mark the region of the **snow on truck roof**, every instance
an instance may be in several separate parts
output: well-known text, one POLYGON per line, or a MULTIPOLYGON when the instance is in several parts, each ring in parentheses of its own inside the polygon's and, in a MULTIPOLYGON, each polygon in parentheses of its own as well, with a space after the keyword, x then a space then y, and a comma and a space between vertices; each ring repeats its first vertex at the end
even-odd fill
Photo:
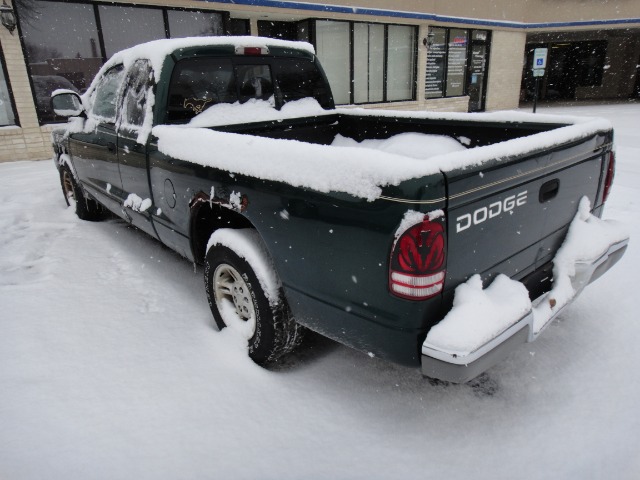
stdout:
POLYGON ((116 53, 110 58, 102 68, 101 72, 121 63, 126 67, 139 59, 150 59, 155 74, 156 82, 159 78, 164 60, 167 56, 177 50, 195 47, 230 46, 236 48, 255 48, 276 47, 302 51, 315 55, 315 48, 310 44, 305 42, 289 41, 263 37, 247 36, 216 36, 212 37, 192 37, 156 40, 134 46, 116 53))

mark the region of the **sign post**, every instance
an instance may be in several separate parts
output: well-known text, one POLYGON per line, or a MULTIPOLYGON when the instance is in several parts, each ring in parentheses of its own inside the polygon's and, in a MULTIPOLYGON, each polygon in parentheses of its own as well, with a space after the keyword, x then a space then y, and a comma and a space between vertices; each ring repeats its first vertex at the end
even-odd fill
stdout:
POLYGON ((534 51, 533 63, 532 68, 533 75, 535 79, 533 113, 536 113, 537 104, 539 87, 539 78, 544 76, 546 65, 548 48, 536 48, 534 51))

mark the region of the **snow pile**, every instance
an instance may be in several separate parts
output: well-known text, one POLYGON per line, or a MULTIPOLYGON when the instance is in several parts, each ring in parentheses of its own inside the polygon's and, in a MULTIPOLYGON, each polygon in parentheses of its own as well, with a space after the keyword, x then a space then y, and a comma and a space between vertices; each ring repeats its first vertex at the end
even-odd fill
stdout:
MULTIPOLYGON (((460 169, 477 168, 487 163, 543 151, 567 142, 584 138, 611 127, 609 121, 597 118, 586 121, 580 119, 574 124, 548 131, 491 145, 468 149, 452 138, 414 133, 401 134, 386 140, 366 140, 361 143, 339 136, 332 145, 310 144, 298 141, 216 132, 190 125, 182 126, 159 125, 151 131, 158 139, 158 148, 162 153, 177 159, 266 180, 276 181, 325 193, 341 192, 372 201, 380 196, 382 187, 399 184, 403 181, 460 169)), ((220 123, 230 120, 234 123, 247 119, 274 120, 298 116, 325 115, 331 112, 320 109, 316 101, 308 99, 287 105, 279 112, 266 102, 253 102, 242 105, 222 105, 208 109, 198 124, 212 125, 217 111, 226 116, 220 123), (238 112, 232 113, 234 107, 238 112)), ((393 112, 393 116, 400 118, 442 118, 487 121, 538 121, 538 116, 508 112, 502 115, 437 114, 402 112, 393 112)), ((339 110, 342 115, 358 114, 390 116, 389 112, 349 110, 339 110)), ((544 122, 568 120, 569 117, 540 116, 544 122)))
POLYGON ((627 240, 630 236, 618 222, 602 220, 590 214, 590 203, 587 197, 582 197, 578 211, 570 227, 564 242, 554 258, 554 269, 553 288, 537 306, 533 309, 526 286, 501 274, 484 291, 480 276, 476 275, 457 287, 452 308, 442 321, 432 328, 427 336, 425 343, 442 351, 463 356, 475 351, 505 331, 532 311, 533 334, 537 336, 559 311, 569 303, 590 280, 590 274, 582 278, 577 274, 581 265, 588 270, 613 245, 627 240))
POLYGON ((501 274, 497 276, 490 286, 484 290, 480 276, 475 274, 468 281, 456 287, 453 307, 441 322, 431 329, 426 340, 430 345, 437 345, 439 349, 451 353, 465 356, 474 351, 497 336, 527 314, 531 309, 531 304, 526 287, 521 283, 501 274))
POLYGON ((426 159, 438 155, 467 150, 463 145, 451 137, 444 135, 427 134, 410 132, 395 135, 387 139, 368 139, 358 142, 352 139, 338 134, 332 143, 332 146, 345 147, 357 147, 371 149, 404 156, 417 159, 426 159))
POLYGON ((125 200, 123 206, 131 209, 137 212, 143 212, 147 210, 152 204, 151 199, 147 198, 143 199, 135 193, 131 193, 125 200))
POLYGON ((295 141, 219 132, 201 128, 188 128, 177 126, 158 126, 153 128, 153 133, 158 139, 158 149, 163 153, 174 158, 235 173, 262 179, 286 183, 290 185, 327 193, 332 191, 343 192, 372 201, 381 195, 381 186, 398 184, 404 180, 439 172, 437 165, 430 168, 423 162, 402 156, 366 149, 311 144, 295 141))
POLYGON ((211 248, 218 245, 226 246, 242 258, 246 260, 253 269, 268 300, 272 306, 277 306, 279 302, 279 291, 281 287, 281 283, 275 272, 268 252, 263 246, 262 240, 257 232, 252 229, 218 229, 212 235, 207 245, 207 251, 211 248))
POLYGON ((551 301, 543 302, 534 309, 534 333, 540 332, 559 310, 572 300, 579 291, 585 284, 577 283, 581 280, 576 278, 577 268, 582 264, 590 264, 605 254, 610 245, 621 242, 629 238, 629 234, 623 226, 617 222, 608 220, 602 220, 590 214, 590 203, 587 197, 583 197, 580 202, 578 212, 571 224, 564 242, 554 257, 553 280, 553 287, 547 296, 551 301))
POLYGON ((257 99, 251 99, 244 103, 222 103, 214 105, 194 117, 187 125, 191 127, 210 127, 257 122, 282 120, 294 118, 326 115, 336 112, 324 110, 314 98, 306 98, 286 103, 279 111, 274 108, 273 97, 268 101, 257 99))

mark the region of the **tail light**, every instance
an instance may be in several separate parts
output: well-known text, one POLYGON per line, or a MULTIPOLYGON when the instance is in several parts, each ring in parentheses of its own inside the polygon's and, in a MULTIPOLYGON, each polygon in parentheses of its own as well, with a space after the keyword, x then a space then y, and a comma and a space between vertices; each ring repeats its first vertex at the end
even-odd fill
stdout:
POLYGON ((609 155, 609 161, 605 178, 603 193, 603 203, 606 202, 610 192, 615 174, 615 154, 612 150, 609 155))
POLYGON ((424 300, 437 295, 442 291, 445 277, 446 256, 445 251, 446 241, 444 223, 444 217, 433 219, 425 216, 423 221, 408 228, 398 237, 392 249, 389 274, 389 287, 392 294, 399 297, 414 300, 424 300))

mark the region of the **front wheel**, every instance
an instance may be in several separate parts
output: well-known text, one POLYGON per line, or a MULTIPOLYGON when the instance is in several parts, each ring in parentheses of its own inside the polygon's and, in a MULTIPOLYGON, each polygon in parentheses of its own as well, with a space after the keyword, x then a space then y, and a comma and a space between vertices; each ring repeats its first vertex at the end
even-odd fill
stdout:
POLYGON ((94 200, 86 196, 67 165, 60 167, 60 178, 63 194, 67 205, 73 207, 77 216, 81 219, 90 221, 99 220, 104 216, 104 212, 101 206, 94 200))
POLYGON ((281 288, 277 283, 277 278, 255 231, 222 229, 215 232, 211 238, 205 260, 205 286, 210 307, 218 328, 231 328, 248 341, 249 355, 256 363, 263 365, 273 362, 289 352, 301 342, 302 329, 291 316, 281 288))

